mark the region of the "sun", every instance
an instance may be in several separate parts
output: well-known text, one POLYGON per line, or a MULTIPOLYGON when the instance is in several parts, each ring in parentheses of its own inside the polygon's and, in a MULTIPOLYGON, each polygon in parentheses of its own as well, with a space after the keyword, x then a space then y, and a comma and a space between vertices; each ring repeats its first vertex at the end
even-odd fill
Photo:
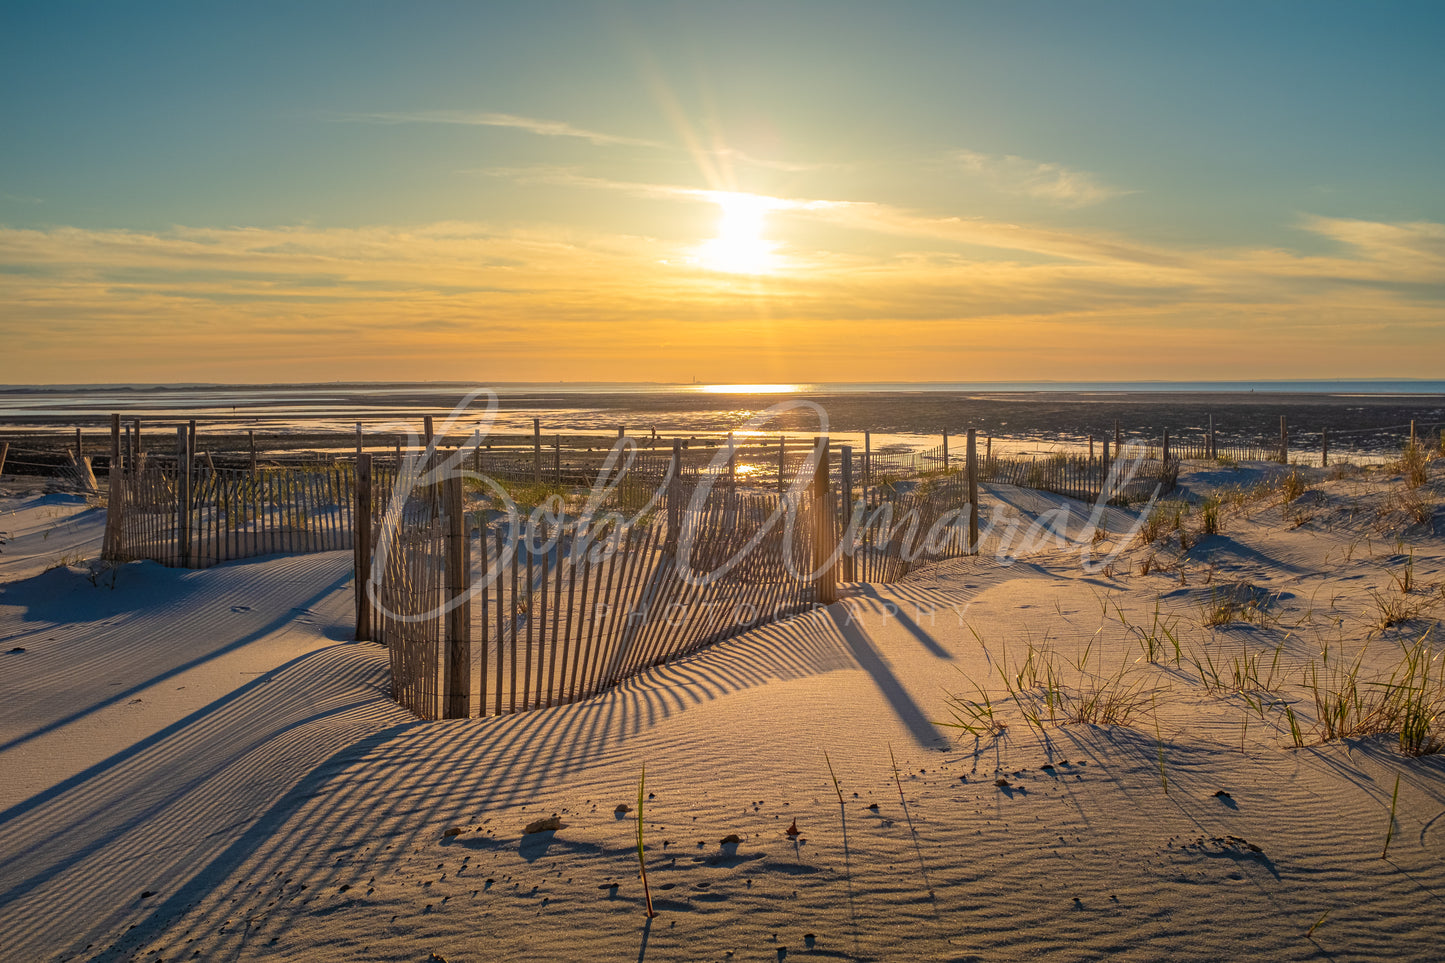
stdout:
POLYGON ((781 265, 776 250, 779 244, 763 237, 767 212, 784 206, 783 202, 775 198, 739 192, 709 191, 705 196, 722 210, 716 237, 705 242, 696 249, 697 260, 703 267, 720 272, 744 274, 769 274, 781 265))

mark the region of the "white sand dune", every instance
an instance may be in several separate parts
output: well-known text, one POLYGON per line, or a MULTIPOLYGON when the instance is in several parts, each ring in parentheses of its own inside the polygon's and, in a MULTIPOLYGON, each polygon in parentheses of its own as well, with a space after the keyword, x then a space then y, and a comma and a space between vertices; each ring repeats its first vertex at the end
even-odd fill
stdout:
MULTIPOLYGON (((1302 670, 1363 649, 1366 671, 1382 670, 1439 621, 1445 575, 1438 474, 1424 490, 1432 517, 1411 521, 1398 477, 1328 479, 1314 471, 1309 491, 1290 501, 1266 495, 1225 510, 1223 531, 1190 548, 1133 545, 1113 560, 1112 574, 1084 572, 1078 548, 1042 538, 1006 566, 992 554, 931 567, 899 586, 853 586, 844 602, 740 637, 579 704, 494 719, 421 724, 388 701, 383 650, 346 641, 351 602, 347 553, 269 559, 185 573, 139 562, 112 573, 49 565, 96 553, 103 517, 79 504, 34 496, 9 501, 0 589, 0 959, 580 960, 977 959, 1439 959, 1445 930, 1445 756, 1404 757, 1388 734, 1320 742, 1302 670), (1140 703, 1127 725, 1026 724, 1003 679, 1020 686, 1031 645, 1038 665, 1052 654, 1064 695, 1077 699, 1118 675, 1140 703), (978 738, 948 727, 950 694, 981 703, 983 690, 1006 729, 978 738), (657 917, 646 921, 636 849, 637 786, 645 764, 648 876, 657 917), (1210 674, 1250 657, 1275 709, 1250 711, 1261 688, 1205 685, 1210 674), (1259 601, 1261 616, 1211 628, 1202 618, 1225 589, 1259 601), (1380 604, 1402 597, 1413 617, 1381 629, 1380 604), (526 823, 555 813, 565 827, 527 836, 526 823), (1308 745, 1295 749, 1282 706, 1294 710, 1308 745), (1415 585, 1401 594, 1397 581, 1408 564, 1415 585), (1396 778, 1395 827, 1383 859, 1396 778)), ((990 495, 1026 524, 1059 508, 1060 499, 1001 488, 990 495)), ((1250 479, 1244 471, 1185 478, 1187 495, 1250 479)), ((1108 530, 1127 532, 1128 514, 1113 512, 1108 530)), ((1075 532, 1089 509, 1069 506, 1075 532)))

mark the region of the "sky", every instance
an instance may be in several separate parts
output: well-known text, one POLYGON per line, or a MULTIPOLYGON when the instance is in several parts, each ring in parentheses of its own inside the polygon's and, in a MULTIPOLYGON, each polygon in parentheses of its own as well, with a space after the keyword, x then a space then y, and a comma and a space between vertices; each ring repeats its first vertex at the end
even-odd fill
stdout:
POLYGON ((0 6, 0 331, 8 383, 356 380, 790 382, 1441 377, 1445 358, 1445 5, 1437 3, 619 3, 9 3, 0 6))

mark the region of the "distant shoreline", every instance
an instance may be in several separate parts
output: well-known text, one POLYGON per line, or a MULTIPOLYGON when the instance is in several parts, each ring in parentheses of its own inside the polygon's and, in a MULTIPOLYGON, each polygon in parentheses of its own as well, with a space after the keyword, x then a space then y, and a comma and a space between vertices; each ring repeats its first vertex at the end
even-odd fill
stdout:
MULTIPOLYGON (((973 428, 983 434, 1067 445, 1087 444, 1089 436, 1112 436, 1116 422, 1125 438, 1155 439, 1167 428, 1175 438, 1199 436, 1212 422, 1221 440, 1269 446, 1277 443, 1281 417, 1286 418, 1291 437, 1312 445, 1327 430, 1337 450, 1392 451, 1412 421, 1432 438, 1445 423, 1445 382, 1414 382, 1440 386, 1438 392, 1396 393, 1349 391, 1169 390, 1158 384, 1134 383, 1133 390, 1105 391, 1097 384, 1086 390, 976 390, 892 385, 862 391, 856 386, 810 386, 808 390, 763 392, 703 390, 689 386, 613 386, 497 385, 497 410, 487 430, 490 435, 530 434, 537 418, 544 434, 616 436, 617 431, 705 437, 723 435, 780 402, 807 401, 769 419, 762 430, 810 435, 819 433, 818 409, 826 413, 829 433, 913 436, 912 441, 973 428)), ((382 385, 191 386, 0 389, 0 438, 75 429, 108 431, 111 413, 142 420, 151 431, 192 419, 207 434, 330 435, 344 446, 359 422, 368 433, 419 431, 424 416, 432 416, 439 429, 476 385, 452 383, 382 385)), ((460 417, 454 431, 470 432, 484 426, 486 402, 483 397, 460 417)), ((1359 388, 1360 382, 1338 382, 1336 388, 1359 388)))

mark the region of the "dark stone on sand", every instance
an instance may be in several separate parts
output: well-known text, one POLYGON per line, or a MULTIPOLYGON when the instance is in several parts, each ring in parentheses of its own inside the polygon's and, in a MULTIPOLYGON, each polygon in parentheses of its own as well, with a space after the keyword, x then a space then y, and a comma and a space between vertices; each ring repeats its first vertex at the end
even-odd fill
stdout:
POLYGON ((524 829, 524 834, 534 834, 549 831, 559 830, 565 828, 566 824, 561 821, 560 816, 554 815, 534 821, 526 825, 524 829))

